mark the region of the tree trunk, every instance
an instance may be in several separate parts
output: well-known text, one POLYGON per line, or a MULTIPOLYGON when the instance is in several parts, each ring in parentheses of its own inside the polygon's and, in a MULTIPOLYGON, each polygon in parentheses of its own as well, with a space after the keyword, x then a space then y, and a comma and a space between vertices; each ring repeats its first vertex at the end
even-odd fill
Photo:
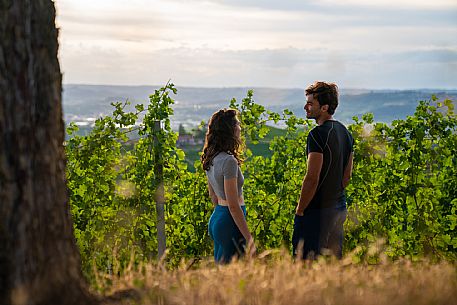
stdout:
POLYGON ((0 270, 0 304, 93 304, 97 301, 89 294, 82 278, 79 253, 75 243, 65 180, 64 130, 61 101, 61 74, 57 57, 58 45, 57 38, 58 32, 55 26, 55 9, 52 0, 0 0, 0 270))

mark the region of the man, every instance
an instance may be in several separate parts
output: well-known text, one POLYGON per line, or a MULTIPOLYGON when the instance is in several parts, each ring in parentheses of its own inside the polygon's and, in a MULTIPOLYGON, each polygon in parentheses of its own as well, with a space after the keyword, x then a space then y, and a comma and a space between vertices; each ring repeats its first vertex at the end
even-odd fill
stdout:
POLYGON ((292 239, 294 255, 299 255, 302 259, 313 258, 327 250, 338 258, 342 258, 343 224, 347 215, 345 194, 344 190, 349 183, 352 171, 353 153, 353 138, 345 126, 332 117, 338 105, 338 87, 335 83, 316 82, 305 90, 306 102, 304 108, 308 119, 314 119, 318 125, 310 131, 307 140, 307 152, 308 162, 307 172, 303 181, 300 198, 296 208, 296 213, 294 221, 294 230, 292 239))

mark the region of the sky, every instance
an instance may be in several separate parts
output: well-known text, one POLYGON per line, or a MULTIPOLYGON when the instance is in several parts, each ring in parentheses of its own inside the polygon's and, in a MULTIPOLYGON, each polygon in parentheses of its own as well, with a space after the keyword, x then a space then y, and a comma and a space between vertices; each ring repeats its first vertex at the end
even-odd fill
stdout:
POLYGON ((303 88, 317 80, 336 82, 341 88, 400 89, 436 88, 457 89, 457 0, 263 0, 55 0, 57 12, 56 24, 59 29, 59 55, 64 83, 71 84, 154 85, 163 85, 170 79, 178 86, 209 87, 256 87, 303 88))

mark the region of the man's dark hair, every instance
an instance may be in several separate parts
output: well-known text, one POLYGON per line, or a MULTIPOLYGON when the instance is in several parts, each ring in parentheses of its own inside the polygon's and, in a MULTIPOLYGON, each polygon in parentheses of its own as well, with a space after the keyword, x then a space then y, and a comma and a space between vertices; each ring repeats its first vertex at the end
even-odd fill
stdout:
POLYGON ((313 98, 317 99, 321 106, 325 105, 329 105, 328 112, 331 115, 333 115, 338 105, 338 86, 334 83, 329 83, 318 81, 308 87, 305 91, 307 95, 313 94, 313 98))

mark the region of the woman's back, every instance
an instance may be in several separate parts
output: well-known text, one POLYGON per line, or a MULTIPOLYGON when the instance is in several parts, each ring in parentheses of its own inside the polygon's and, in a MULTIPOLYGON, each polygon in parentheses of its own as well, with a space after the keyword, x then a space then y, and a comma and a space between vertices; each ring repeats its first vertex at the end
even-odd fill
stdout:
POLYGON ((209 169, 206 173, 208 180, 217 196, 222 199, 226 200, 224 185, 224 180, 227 179, 237 178, 238 196, 242 196, 242 187, 244 182, 244 178, 242 174, 237 161, 234 156, 225 152, 220 152, 215 156, 209 169))

